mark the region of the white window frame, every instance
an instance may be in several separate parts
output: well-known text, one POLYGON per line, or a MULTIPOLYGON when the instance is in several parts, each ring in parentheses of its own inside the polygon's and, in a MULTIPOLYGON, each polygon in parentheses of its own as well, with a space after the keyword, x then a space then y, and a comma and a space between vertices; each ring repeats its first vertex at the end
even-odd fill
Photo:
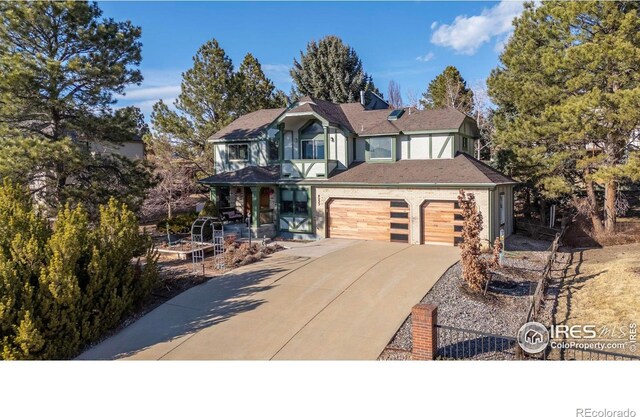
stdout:
POLYGON ((499 193, 499 222, 500 226, 501 226, 505 225, 506 221, 506 196, 504 192, 500 192, 502 193, 499 193))

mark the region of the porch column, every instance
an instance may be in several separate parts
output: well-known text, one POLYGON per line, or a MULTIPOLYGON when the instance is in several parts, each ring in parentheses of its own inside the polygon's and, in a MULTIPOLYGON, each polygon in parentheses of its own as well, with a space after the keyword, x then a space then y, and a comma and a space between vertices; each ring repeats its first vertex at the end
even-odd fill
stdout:
POLYGON ((328 163, 330 150, 329 148, 330 144, 329 139, 329 126, 323 126, 324 130, 324 165, 325 177, 323 178, 328 178, 328 163))
POLYGON ((278 148, 279 160, 280 164, 284 159, 284 123, 282 123, 278 125, 279 135, 279 144, 278 148))
POLYGON ((209 191, 210 197, 210 201, 215 205, 213 206, 218 207, 219 197, 219 187, 215 186, 210 186, 209 191))
POLYGON ((251 212, 251 228, 257 228, 260 224, 260 195, 261 187, 257 186, 258 187, 251 187, 251 195, 252 199, 251 212))

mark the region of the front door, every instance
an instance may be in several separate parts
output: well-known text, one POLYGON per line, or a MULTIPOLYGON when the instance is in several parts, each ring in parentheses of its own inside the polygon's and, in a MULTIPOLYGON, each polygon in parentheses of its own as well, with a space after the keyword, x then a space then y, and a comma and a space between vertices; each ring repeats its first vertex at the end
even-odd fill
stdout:
POLYGON ((271 207, 270 199, 271 201, 272 188, 268 187, 263 187, 265 188, 261 188, 259 202, 260 200, 260 224, 269 224, 274 223, 274 219, 273 210, 271 207))

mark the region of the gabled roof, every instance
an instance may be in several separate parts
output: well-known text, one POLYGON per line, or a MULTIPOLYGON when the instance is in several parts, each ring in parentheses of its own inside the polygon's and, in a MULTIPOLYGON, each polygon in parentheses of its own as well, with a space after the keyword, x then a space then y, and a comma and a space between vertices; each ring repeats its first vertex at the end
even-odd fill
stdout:
POLYGON ((431 109, 425 110, 407 109, 399 119, 391 121, 387 119, 392 109, 374 110, 368 110, 359 103, 348 103, 338 104, 306 96, 299 98, 296 107, 261 110, 242 116, 210 137, 210 139, 251 139, 259 136, 275 121, 288 115, 294 116, 298 114, 314 114, 330 123, 360 136, 375 135, 394 135, 404 132, 411 132, 445 130, 458 131, 468 116, 455 109, 431 109))
POLYGON ((312 112, 317 114, 329 122, 343 127, 352 132, 354 131, 348 119, 342 109, 340 105, 323 100, 310 98, 311 97, 303 97, 297 101, 302 104, 287 111, 287 114, 291 114, 312 112))
POLYGON ((372 185, 395 184, 399 185, 412 184, 474 184, 485 185, 516 184, 516 181, 487 165, 464 153, 458 153, 454 159, 401 160, 391 164, 358 162, 354 163, 345 171, 337 171, 329 178, 328 183, 342 183, 372 185))
POLYGON ((270 166, 251 166, 243 168, 239 170, 221 173, 206 178, 199 181, 200 183, 213 185, 226 184, 237 185, 244 184, 274 184, 280 179, 280 169, 279 165, 274 165, 270 166))
POLYGON ((281 114, 287 109, 284 108, 278 108, 274 109, 263 109, 242 116, 232 122, 228 125, 211 136, 209 139, 234 139, 255 138, 261 135, 270 124, 281 114))

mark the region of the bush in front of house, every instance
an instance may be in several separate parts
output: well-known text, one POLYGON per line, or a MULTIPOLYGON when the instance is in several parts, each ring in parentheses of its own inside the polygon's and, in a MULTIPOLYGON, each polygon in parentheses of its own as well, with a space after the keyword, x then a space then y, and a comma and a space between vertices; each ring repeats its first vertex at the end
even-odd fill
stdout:
POLYGON ((185 233, 190 233, 193 222, 199 217, 197 213, 193 212, 191 213, 186 213, 174 216, 172 219, 166 219, 161 221, 156 224, 158 232, 167 233, 167 225, 170 233, 174 234, 185 233))
POLYGON ((218 219, 220 214, 219 211, 218 207, 216 203, 210 200, 208 200, 204 205, 203 209, 200 211, 199 216, 202 217, 213 217, 214 219, 218 219))
POLYGON ((85 208, 67 206, 60 210, 53 226, 43 217, 25 189, 14 185, 5 180, 0 187, 0 358, 5 359, 66 359, 74 357, 83 347, 99 338, 108 330, 113 328, 149 295, 157 280, 157 257, 148 238, 139 234, 135 214, 113 199, 107 204, 99 207, 99 220, 92 224, 85 208))
POLYGON ((283 247, 279 245, 267 246, 256 244, 249 245, 247 242, 240 243, 235 241, 235 238, 227 238, 225 242, 224 263, 230 267, 237 267, 247 265, 256 262, 277 251, 283 249, 283 247))
POLYGON ((459 246, 461 250, 462 269, 463 279, 470 288, 475 291, 482 291, 484 288, 488 279, 487 274, 487 264, 482 257, 480 233, 482 230, 482 215, 479 211, 476 202, 474 193, 467 194, 461 189, 458 198, 459 205, 461 209, 463 218, 462 241, 459 246))

